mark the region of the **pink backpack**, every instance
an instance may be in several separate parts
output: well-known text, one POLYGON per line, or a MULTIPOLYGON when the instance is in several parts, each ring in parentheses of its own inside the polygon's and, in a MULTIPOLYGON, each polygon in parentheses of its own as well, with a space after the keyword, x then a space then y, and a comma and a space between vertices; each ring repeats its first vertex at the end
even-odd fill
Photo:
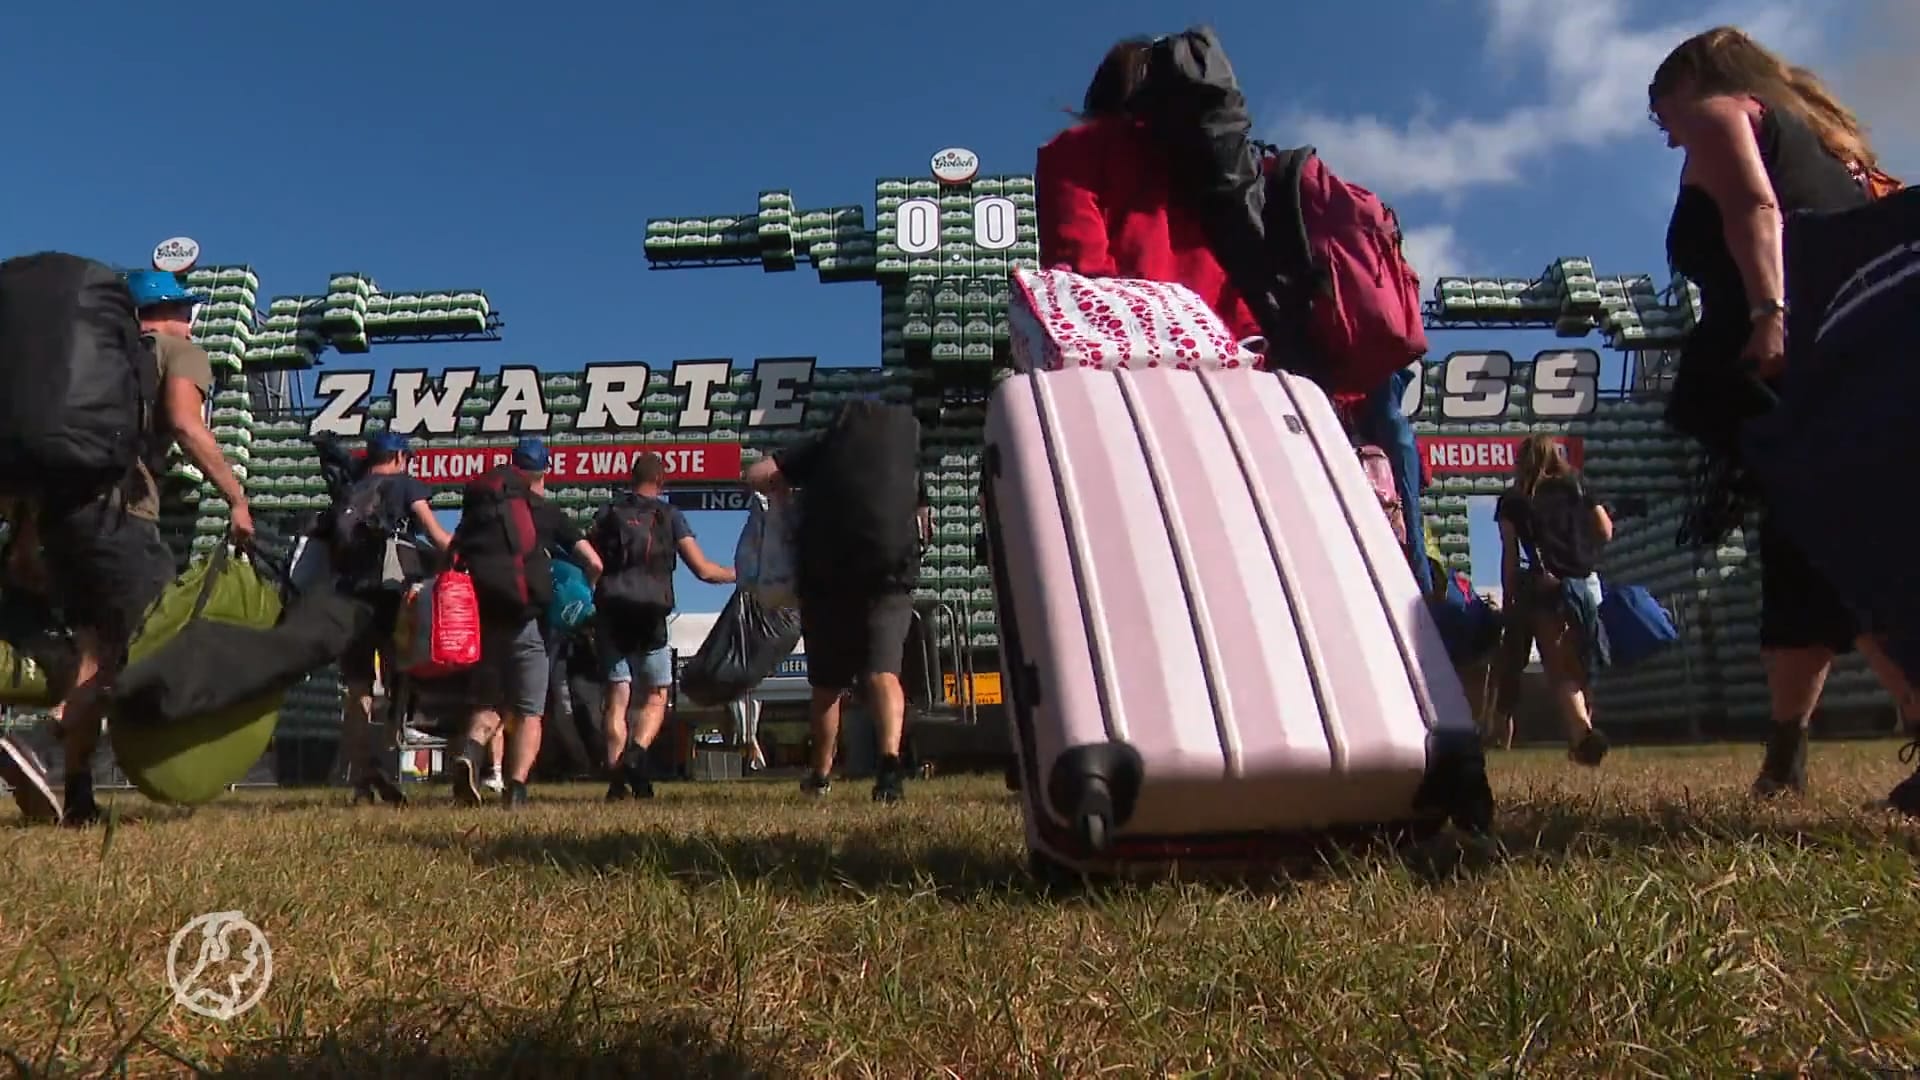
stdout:
POLYGON ((1357 452, 1364 471, 1400 543, 1404 546, 1408 540, 1405 512, 1394 477, 1389 457, 1379 446, 1366 445, 1358 448, 1357 452))
POLYGON ((1281 151, 1265 146, 1268 185, 1264 216, 1267 246, 1283 273, 1314 285, 1310 294, 1295 301, 1305 307, 1306 343, 1316 350, 1323 372, 1322 383, 1329 392, 1366 394, 1378 389, 1392 373, 1427 353, 1418 276, 1405 258, 1397 215, 1372 192, 1343 180, 1326 167, 1312 146, 1281 151))

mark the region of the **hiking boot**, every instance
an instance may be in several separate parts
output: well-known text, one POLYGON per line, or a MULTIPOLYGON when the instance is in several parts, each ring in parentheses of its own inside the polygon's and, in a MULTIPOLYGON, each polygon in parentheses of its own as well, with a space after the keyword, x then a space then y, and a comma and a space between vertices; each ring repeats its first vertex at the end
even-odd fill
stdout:
POLYGON ((1604 734, 1597 729, 1590 729, 1569 751, 1569 758, 1577 764, 1588 767, 1598 767, 1609 752, 1610 744, 1604 734))
POLYGON ((480 769, 475 762, 465 755, 456 757, 449 770, 452 778, 452 790, 455 801, 464 806, 478 806, 483 802, 483 796, 479 783, 480 769))
POLYGON ((831 792, 831 781, 826 775, 810 771, 800 782, 800 791, 805 796, 813 798, 822 798, 831 792))
POLYGON ((1776 725, 1768 741, 1762 766, 1751 788, 1751 796, 1757 799, 1769 799, 1787 794, 1802 795, 1806 789, 1806 761, 1809 738, 1806 729, 1798 723, 1776 725))
POLYGON ((528 791, 525 782, 512 781, 504 783, 502 793, 502 806, 510 810, 523 808, 528 805, 528 791))
POLYGON ((98 823, 102 816, 94 795, 92 773, 68 775, 64 787, 64 809, 59 822, 64 827, 83 827, 98 823))
POLYGON ((875 803, 894 804, 904 800, 904 771, 897 757, 883 758, 877 771, 871 797, 875 803))
MULTIPOLYGON (((1911 817, 1920 818, 1920 767, 1916 767, 1915 772, 1892 788, 1881 807, 1911 817)), ((1903 745, 1898 757, 1902 764, 1915 764, 1916 758, 1920 758, 1920 738, 1903 745)))
POLYGON ((54 794, 45 769, 31 749, 15 742, 9 737, 0 736, 0 780, 8 785, 24 819, 29 822, 49 824, 58 822, 62 815, 61 803, 54 794))
POLYGON ((616 802, 625 801, 632 797, 627 785, 624 774, 616 770, 605 796, 605 802, 616 802))

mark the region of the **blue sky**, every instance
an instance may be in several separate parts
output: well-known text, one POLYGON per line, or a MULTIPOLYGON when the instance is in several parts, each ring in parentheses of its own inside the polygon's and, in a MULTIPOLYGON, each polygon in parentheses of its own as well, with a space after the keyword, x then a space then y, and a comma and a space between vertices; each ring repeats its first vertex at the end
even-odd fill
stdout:
MULTIPOLYGON (((17 5, 0 16, 0 88, 22 106, 11 113, 0 235, 8 252, 56 248, 137 264, 165 236, 196 237, 207 263, 251 262, 267 294, 316 291, 333 271, 365 271, 388 288, 484 288, 508 322, 501 344, 389 347, 335 366, 531 363, 566 370, 595 361, 814 354, 830 365, 878 362, 877 288, 746 270, 650 272, 641 254, 645 218, 747 212, 761 188, 788 187, 803 204, 871 203, 874 177, 922 173, 929 153, 954 144, 978 151, 987 172, 1029 170, 1034 148, 1062 126, 1102 51, 1114 38, 1210 21, 1221 31, 1266 136, 1283 144, 1314 142, 1333 168, 1396 204, 1423 274, 1531 275, 1559 255, 1588 255, 1602 273, 1663 272, 1662 236, 1678 163, 1645 120, 1644 84, 1662 54, 1689 31, 1732 20, 1827 73, 1874 128, 1895 171, 1920 176, 1920 142, 1903 61, 1920 48, 1920 7, 1907 0, 1740 0, 1679 17, 1682 5, 1551 0, 1380 0, 1336 5, 1224 2, 1207 8, 1154 2, 778 5, 719 1, 672 9, 657 5, 392 4, 252 5, 243 10, 106 1, 88 5, 17 5)), ((1436 334, 1435 353, 1494 346, 1527 356, 1553 338, 1480 333, 1436 334)), ((696 515, 694 525, 712 555, 730 555, 738 515, 696 515)), ((715 609, 725 592, 686 583, 684 606, 715 609)), ((1476 535, 1476 577, 1491 582, 1489 544, 1476 535)))

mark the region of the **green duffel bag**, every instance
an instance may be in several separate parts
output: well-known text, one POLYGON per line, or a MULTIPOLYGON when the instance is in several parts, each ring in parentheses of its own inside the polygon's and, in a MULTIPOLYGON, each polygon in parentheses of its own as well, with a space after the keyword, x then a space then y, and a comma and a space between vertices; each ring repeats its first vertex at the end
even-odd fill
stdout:
MULTIPOLYGON (((279 691, 207 714, 162 722, 143 722, 139 716, 112 715, 108 731, 120 770, 148 798, 167 804, 196 805, 210 801, 243 777, 268 749, 285 695, 279 691)), ((195 623, 203 621, 250 629, 270 630, 278 623, 282 607, 281 586, 255 566, 251 558, 224 545, 192 563, 152 604, 129 647, 129 669, 160 651, 195 623)), ((221 678, 229 658, 202 650, 184 651, 177 661, 170 660, 169 676, 187 680, 221 678)))

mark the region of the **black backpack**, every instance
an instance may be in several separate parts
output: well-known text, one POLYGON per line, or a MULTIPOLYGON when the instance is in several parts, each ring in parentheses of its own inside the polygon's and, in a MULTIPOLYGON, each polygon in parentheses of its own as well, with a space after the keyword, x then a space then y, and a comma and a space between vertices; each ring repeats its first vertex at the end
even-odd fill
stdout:
POLYGON ((143 339, 131 294, 120 274, 104 264, 69 254, 47 252, 0 261, 0 494, 86 496, 130 483, 138 463, 155 470, 155 427, 159 397, 159 370, 149 341, 143 339))
POLYGON ((1536 566, 1563 580, 1584 578, 1597 570, 1603 545, 1593 520, 1592 501, 1578 479, 1569 476, 1552 478, 1539 485, 1528 501, 1526 541, 1533 550, 1533 560, 1536 566))
POLYGON ((546 611, 552 599, 551 567, 533 512, 533 493, 524 475, 510 465, 502 465, 470 481, 464 489, 461 519, 454 534, 451 551, 455 566, 470 574, 483 614, 503 620, 528 620, 546 611))
POLYGON ((670 506, 662 500, 643 497, 629 491, 604 508, 594 521, 592 544, 603 558, 604 572, 595 595, 595 608, 624 623, 662 623, 675 608, 673 576, 677 560, 670 506))

